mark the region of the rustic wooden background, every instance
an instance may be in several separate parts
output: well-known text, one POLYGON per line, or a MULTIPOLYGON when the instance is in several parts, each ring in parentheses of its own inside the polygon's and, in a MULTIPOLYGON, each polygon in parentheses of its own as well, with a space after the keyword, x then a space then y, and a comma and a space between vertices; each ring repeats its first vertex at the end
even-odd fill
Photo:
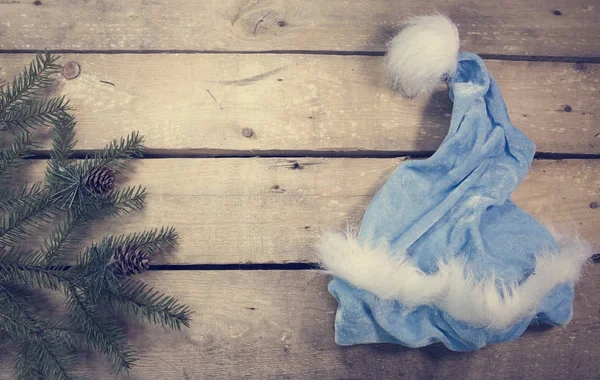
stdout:
MULTIPOLYGON (((220 0, 0 0, 0 78, 13 77, 38 49, 49 48, 81 66, 81 74, 73 80, 61 79, 53 92, 68 95, 77 109, 79 150, 94 150, 113 138, 137 129, 147 136, 148 154, 123 181, 146 184, 150 193, 147 210, 95 228, 94 237, 168 224, 178 227, 182 244, 170 255, 160 258, 143 278, 195 309, 193 327, 178 334, 151 326, 132 325, 128 330, 142 359, 130 375, 131 379, 295 378, 399 378, 598 379, 600 368, 600 264, 590 264, 578 286, 573 321, 563 328, 532 328, 516 341, 468 353, 452 353, 439 345, 413 350, 386 344, 345 348, 334 346, 333 326, 336 304, 326 290, 327 278, 310 266, 315 260, 312 245, 321 233, 359 221, 372 196, 394 168, 410 157, 425 157, 435 150, 446 133, 452 105, 443 86, 427 101, 406 101, 388 88, 381 64, 386 42, 397 30, 397 21, 408 15, 437 10, 449 14, 460 27, 463 49, 481 54, 501 88, 513 120, 538 146, 538 156, 529 175, 513 196, 517 203, 536 217, 551 223, 572 222, 596 248, 600 248, 600 0, 509 0, 494 2, 463 0, 363 0, 346 1, 220 0)), ((103 362, 92 356, 81 361, 91 378, 110 378, 103 362)), ((3 361, 0 379, 11 378, 7 362, 3 361)), ((42 162, 30 174, 40 175, 42 162)))

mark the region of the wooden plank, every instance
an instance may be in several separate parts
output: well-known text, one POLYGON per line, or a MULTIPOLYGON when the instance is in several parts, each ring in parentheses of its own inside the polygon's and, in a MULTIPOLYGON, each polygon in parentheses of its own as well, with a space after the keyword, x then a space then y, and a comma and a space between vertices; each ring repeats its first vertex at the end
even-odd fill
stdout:
MULTIPOLYGON (((180 246, 170 255, 156 259, 155 264, 259 263, 304 262, 315 262, 313 245, 323 233, 359 223, 370 200, 392 171, 401 163, 401 159, 157 159, 137 161, 127 179, 128 183, 146 185, 149 193, 147 209, 118 220, 95 224, 88 237, 96 239, 105 234, 115 234, 168 224, 176 225, 181 237, 180 246)), ((600 202, 600 160, 567 160, 563 161, 535 161, 531 172, 514 194, 514 200, 527 211, 548 223, 559 225, 573 223, 595 247, 600 247, 600 208, 590 208, 592 202, 600 202)), ((31 168, 30 178, 41 178, 44 163, 31 168)))
POLYGON ((422 14, 436 10, 449 14, 460 27, 464 50, 490 54, 598 57, 600 53, 600 20, 597 7, 587 0, 556 0, 550 3, 543 0, 484 2, 434 0, 426 3, 416 0, 345 1, 341 0, 324 1, 310 0, 299 2, 276 0, 226 0, 222 1, 158 0, 76 2, 68 0, 42 0, 37 7, 33 1, 1 1, 0 9, 4 21, 0 23, 0 50, 21 49, 130 50, 136 51, 163 50, 240 51, 293 50, 359 51, 383 51, 386 43, 397 30, 397 23, 409 15, 422 14))
MULTIPOLYGON (((278 154, 326 152, 344 155, 395 152, 434 151, 447 133, 452 106, 444 86, 429 100, 413 101, 403 99, 386 84, 381 57, 351 57, 304 55, 77 55, 66 54, 61 62, 73 60, 81 64, 82 74, 76 79, 59 81, 56 92, 71 97, 79 120, 78 135, 81 150, 100 148, 110 139, 136 129, 146 135, 147 145, 153 153, 209 154, 222 155, 241 154, 278 154)), ((600 154, 600 65, 593 64, 487 61, 491 73, 497 78, 509 108, 513 122, 535 141, 540 152, 585 154, 600 154)), ((31 55, 0 55, 0 77, 11 77, 30 59, 31 55)))
MULTIPOLYGON (((481 379, 483 375, 492 379, 595 379, 600 371, 598 356, 600 349, 600 291, 600 265, 588 265, 583 281, 577 284, 573 320, 565 327, 531 329, 515 341, 503 344, 492 345, 475 352, 465 353, 452 352, 439 345, 418 349, 409 349, 393 345, 366 345, 344 348, 335 345, 333 328, 336 303, 326 290, 328 277, 317 271, 172 271, 147 273, 143 277, 146 281, 175 296, 195 310, 191 329, 178 333, 151 326, 129 325, 128 332, 142 358, 131 373, 129 379, 331 379, 335 378, 376 379, 398 378, 415 379, 481 379)), ((101 362, 82 357, 89 378, 107 378, 106 366, 101 362)), ((1 371, 0 378, 7 379, 7 371, 1 371)))

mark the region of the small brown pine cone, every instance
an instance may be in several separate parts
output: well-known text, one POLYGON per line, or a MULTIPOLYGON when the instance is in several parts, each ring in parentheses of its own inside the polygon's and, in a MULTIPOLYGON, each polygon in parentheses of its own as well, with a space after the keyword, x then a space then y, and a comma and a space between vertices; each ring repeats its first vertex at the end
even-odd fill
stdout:
POLYGON ((113 170, 108 167, 98 167, 91 170, 86 177, 85 181, 85 185, 88 189, 97 194, 104 194, 110 191, 114 188, 115 174, 113 170))
POLYGON ((140 273, 148 269, 149 268, 150 258, 147 253, 142 248, 129 245, 117 247, 113 256, 112 261, 109 266, 114 273, 120 274, 128 276, 140 273))

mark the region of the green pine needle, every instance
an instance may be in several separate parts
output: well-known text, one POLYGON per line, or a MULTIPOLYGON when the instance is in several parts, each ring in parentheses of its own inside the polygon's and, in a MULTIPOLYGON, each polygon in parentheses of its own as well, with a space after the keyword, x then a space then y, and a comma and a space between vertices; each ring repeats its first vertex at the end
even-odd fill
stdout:
POLYGON ((113 273, 115 253, 122 246, 134 246, 152 257, 177 243, 177 234, 173 227, 163 227, 136 233, 105 237, 77 252, 75 241, 82 237, 88 225, 99 219, 113 218, 142 209, 147 198, 144 186, 130 186, 97 190, 89 184, 90 173, 98 168, 118 173, 126 167, 129 160, 143 155, 143 137, 137 132, 111 142, 105 148, 82 160, 73 159, 76 121, 65 98, 39 99, 43 89, 49 86, 58 70, 57 57, 45 51, 37 55, 29 67, 11 83, 0 86, 0 344, 10 341, 17 345, 14 362, 14 374, 17 379, 76 379, 77 354, 83 349, 101 353, 112 363, 118 373, 122 370, 128 371, 135 363, 136 357, 120 324, 119 316, 178 329, 189 326, 191 310, 174 298, 121 273, 113 273), (34 143, 34 135, 40 126, 52 126, 52 149, 46 167, 44 181, 32 184, 25 183, 20 172, 34 143), (49 293, 65 299, 62 311, 37 307, 49 293), (31 249, 31 238, 42 233, 46 236, 38 250, 31 249))
POLYGON ((26 285, 32 288, 37 288, 63 292, 76 282, 68 271, 63 270, 64 266, 52 267, 44 266, 45 256, 39 252, 23 251, 17 248, 0 251, 0 282, 8 284, 13 284, 26 285))
POLYGON ((86 333, 89 344, 104 354, 120 372, 124 368, 127 372, 136 360, 134 353, 127 343, 123 330, 111 319, 107 318, 106 313, 95 305, 87 301, 85 297, 78 291, 73 288, 68 298, 68 306, 75 326, 86 333))
POLYGON ((76 144, 75 137, 75 130, 76 122, 74 117, 65 112, 61 112, 56 118, 52 120, 54 128, 53 129, 53 142, 51 154, 51 164, 63 164, 65 160, 69 159, 76 144))
POLYGON ((177 244, 178 235, 173 227, 163 227, 159 229, 154 229, 138 233, 116 236, 111 236, 105 237, 98 242, 91 245, 80 258, 77 266, 82 268, 86 267, 105 266, 109 265, 112 256, 118 247, 128 246, 126 245, 142 248, 150 255, 154 255, 160 252, 166 248, 171 247, 177 244))
POLYGON ((6 175, 22 167, 23 160, 28 154, 29 151, 33 146, 32 136, 28 133, 24 133, 17 136, 8 148, 0 150, 0 178, 11 179, 6 175))
POLYGON ((5 130, 13 134, 24 133, 34 130, 42 126, 46 126, 54 123, 58 121, 62 114, 69 110, 68 102, 62 97, 47 100, 26 102, 27 103, 21 103, 14 107, 4 114, 0 120, 0 130, 5 130))
POLYGON ((28 238, 32 231, 41 224, 49 222, 54 215, 51 198, 48 193, 42 192, 40 194, 23 199, 20 207, 10 209, 0 215, 0 247, 10 247, 18 245, 19 243, 28 238))
POLYGON ((28 340, 23 340, 20 344, 18 351, 17 351, 14 363, 14 371, 15 375, 18 380, 26 380, 43 378, 43 376, 38 366, 39 360, 39 356, 34 354, 35 342, 28 340))
POLYGON ((71 213, 67 213, 65 220, 55 226, 51 233, 44 241, 41 249, 44 256, 46 265, 50 265, 55 263, 58 260, 71 248, 69 244, 69 239, 80 224, 80 220, 73 216, 71 213))
POLYGON ((125 168, 127 165, 127 160, 134 158, 138 158, 142 156, 145 148, 143 144, 143 136, 140 135, 139 132, 135 131, 125 138, 116 139, 112 141, 102 150, 96 153, 91 158, 87 158, 80 164, 81 172, 88 172, 93 168, 106 166, 117 169, 120 168, 125 168))
POLYGON ((38 53, 35 58, 14 81, 0 88, 0 115, 5 115, 20 105, 34 100, 36 96, 41 95, 41 90, 52 84, 52 76, 60 70, 60 66, 55 63, 60 58, 46 51, 42 53, 38 53))
POLYGON ((42 193, 42 183, 38 182, 30 186, 26 184, 21 184, 14 188, 0 189, 0 213, 5 213, 15 208, 22 207, 30 201, 39 197, 42 193))
POLYGON ((167 296, 157 291, 140 281, 132 280, 124 280, 122 285, 116 292, 112 293, 109 299, 112 305, 125 314, 137 318, 145 318, 147 321, 174 329, 181 329, 182 325, 188 328, 191 318, 191 311, 187 306, 180 304, 173 297, 167 296))

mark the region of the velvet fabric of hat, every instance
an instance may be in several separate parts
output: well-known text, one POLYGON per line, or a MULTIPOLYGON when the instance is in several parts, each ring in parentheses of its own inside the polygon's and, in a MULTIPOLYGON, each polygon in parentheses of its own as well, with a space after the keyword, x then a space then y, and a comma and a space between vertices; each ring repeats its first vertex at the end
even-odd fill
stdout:
POLYGON ((553 234, 542 224, 522 210, 509 197, 528 172, 535 152, 535 144, 510 122, 507 110, 497 84, 477 55, 460 51, 457 27, 443 15, 413 17, 391 44, 386 60, 392 84, 407 97, 426 96, 445 78, 454 105, 448 134, 434 155, 425 160, 411 160, 398 167, 370 203, 357 234, 328 234, 318 244, 321 266, 333 276, 328 289, 338 302, 335 324, 335 340, 340 345, 389 342, 415 348, 442 341, 450 350, 465 351, 481 348, 490 343, 505 342, 519 337, 532 322, 562 326, 571 319, 575 282, 591 253, 590 245, 577 237, 553 234))

